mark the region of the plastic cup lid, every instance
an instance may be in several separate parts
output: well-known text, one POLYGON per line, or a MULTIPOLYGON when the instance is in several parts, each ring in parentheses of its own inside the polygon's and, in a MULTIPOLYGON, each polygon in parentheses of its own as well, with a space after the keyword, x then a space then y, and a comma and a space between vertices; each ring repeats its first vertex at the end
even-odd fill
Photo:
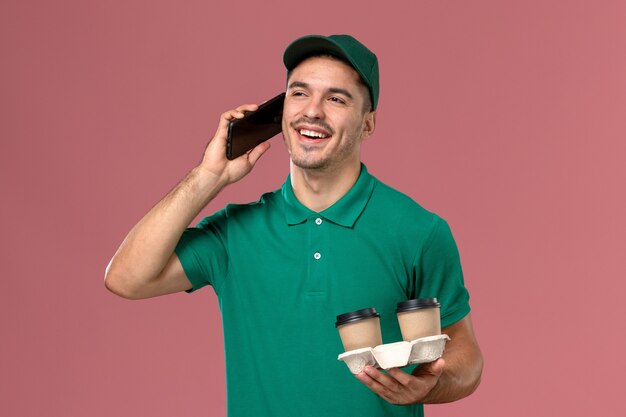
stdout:
POLYGON ((342 314, 337 316, 336 319, 335 327, 348 323, 380 316, 377 312, 375 308, 366 308, 342 314))
POLYGON ((403 301, 398 303, 397 306, 396 313, 410 311, 414 310, 432 308, 436 308, 440 307, 440 303, 438 302, 436 298, 424 298, 420 299, 415 299, 403 301))

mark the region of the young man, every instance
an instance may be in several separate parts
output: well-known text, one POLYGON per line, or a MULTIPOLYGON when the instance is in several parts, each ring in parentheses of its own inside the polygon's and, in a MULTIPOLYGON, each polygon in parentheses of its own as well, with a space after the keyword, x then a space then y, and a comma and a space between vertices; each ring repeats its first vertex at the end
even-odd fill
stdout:
POLYGON ((137 299, 212 286, 218 295, 223 319, 229 416, 422 416, 422 404, 453 401, 470 394, 478 386, 483 360, 473 334, 468 302, 456 246, 446 222, 370 175, 360 160, 361 143, 375 131, 378 96, 378 65, 376 56, 357 40, 347 35, 306 36, 293 42, 284 53, 284 62, 289 72, 282 124, 284 141, 290 156, 290 174, 281 189, 263 195, 257 203, 228 206, 188 230, 187 225, 223 188, 247 175, 270 144, 266 142, 231 162, 225 156, 228 122, 258 107, 246 104, 222 114, 215 137, 209 142, 201 162, 132 229, 112 259, 106 271, 106 288, 123 297, 137 299), (401 340, 394 310, 398 301, 436 296, 440 300, 443 332, 450 336, 443 358, 409 372, 395 368, 385 373, 370 367, 356 376, 360 385, 336 356, 343 351, 334 323, 336 315, 373 306, 380 312, 383 337, 387 343, 401 340))

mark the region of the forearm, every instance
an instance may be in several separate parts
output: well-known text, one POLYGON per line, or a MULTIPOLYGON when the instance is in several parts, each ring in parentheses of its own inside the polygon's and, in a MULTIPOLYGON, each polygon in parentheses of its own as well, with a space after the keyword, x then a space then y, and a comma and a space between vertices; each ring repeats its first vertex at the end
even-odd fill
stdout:
MULTIPOLYGON (((445 366, 442 373, 433 389, 424 397, 422 403, 444 403, 458 400, 472 394, 479 385, 483 366, 483 361, 482 354, 471 332, 470 337, 464 336, 456 336, 451 335, 452 339, 448 344, 444 353, 445 366)), ((458 323, 464 326, 469 325, 466 323, 458 323)))
POLYGON ((144 216, 130 231, 111 260, 106 272, 106 279, 107 287, 119 290, 113 291, 129 294, 134 292, 137 288, 145 287, 159 275, 172 255, 181 235, 189 224, 209 202, 216 196, 223 186, 217 177, 196 167, 173 189, 144 216))

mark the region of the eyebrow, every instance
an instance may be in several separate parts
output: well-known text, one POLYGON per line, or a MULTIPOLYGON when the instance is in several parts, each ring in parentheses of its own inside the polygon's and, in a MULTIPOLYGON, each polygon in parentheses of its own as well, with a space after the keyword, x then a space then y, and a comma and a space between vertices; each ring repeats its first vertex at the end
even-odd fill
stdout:
MULTIPOLYGON (((353 99, 353 97, 351 93, 346 90, 342 88, 335 87, 331 87, 327 89, 327 91, 334 94, 341 94, 351 99, 353 99)), ((293 82, 289 84, 288 89, 299 88, 310 88, 309 84, 301 81, 293 81, 293 82)))

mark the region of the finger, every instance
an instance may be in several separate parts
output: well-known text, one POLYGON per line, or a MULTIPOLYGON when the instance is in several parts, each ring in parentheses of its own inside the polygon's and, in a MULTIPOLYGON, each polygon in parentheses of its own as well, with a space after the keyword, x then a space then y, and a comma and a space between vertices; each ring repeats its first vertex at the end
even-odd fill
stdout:
POLYGON ((258 160, 270 147, 270 143, 266 141, 261 143, 251 150, 248 154, 248 159, 251 165, 254 166, 258 160))
POLYGON ((221 114, 220 120, 218 126, 217 132, 226 131, 230 122, 235 119, 240 119, 244 117, 246 111, 254 111, 258 109, 258 105, 254 104, 243 104, 234 109, 229 110, 221 114))
POLYGON ((396 379, 389 375, 379 371, 371 366, 366 366, 364 370, 368 376, 369 376, 374 380, 389 390, 393 391, 397 391, 402 386, 396 379))
POLYGON ((242 112, 252 111, 256 111, 258 109, 258 105, 256 104, 244 104, 239 106, 234 110, 236 110, 242 112))
POLYGON ((389 402, 393 401, 391 397, 389 396, 390 392, 386 387, 382 385, 377 381, 372 378, 364 371, 355 375, 359 381, 369 388, 373 392, 378 395, 382 398, 389 402))
POLYGON ((255 104, 244 104, 234 109, 228 110, 221 114, 220 123, 226 121, 227 123, 235 119, 240 119, 244 117, 246 111, 254 111, 259 107, 255 104))
POLYGON ((226 132, 228 128, 229 123, 234 119, 243 117, 243 113, 239 110, 233 109, 234 110, 229 110, 221 114, 220 117, 216 133, 216 136, 220 136, 219 133, 222 132, 226 132))
POLYGON ((236 109, 232 109, 225 112, 221 114, 217 129, 214 138, 220 141, 225 143, 229 125, 232 120, 236 119, 240 119, 244 117, 244 111, 239 108, 254 108, 256 105, 249 104, 240 106, 236 109))
POLYGON ((429 376, 438 378, 442 373, 445 366, 445 360, 442 358, 440 358, 435 361, 430 363, 423 364, 418 367, 413 374, 418 377, 427 377, 429 376))
POLYGON ((391 377, 392 377, 403 386, 409 386, 414 382, 415 376, 411 375, 406 372, 405 372, 398 368, 391 368, 387 370, 387 371, 391 377))

